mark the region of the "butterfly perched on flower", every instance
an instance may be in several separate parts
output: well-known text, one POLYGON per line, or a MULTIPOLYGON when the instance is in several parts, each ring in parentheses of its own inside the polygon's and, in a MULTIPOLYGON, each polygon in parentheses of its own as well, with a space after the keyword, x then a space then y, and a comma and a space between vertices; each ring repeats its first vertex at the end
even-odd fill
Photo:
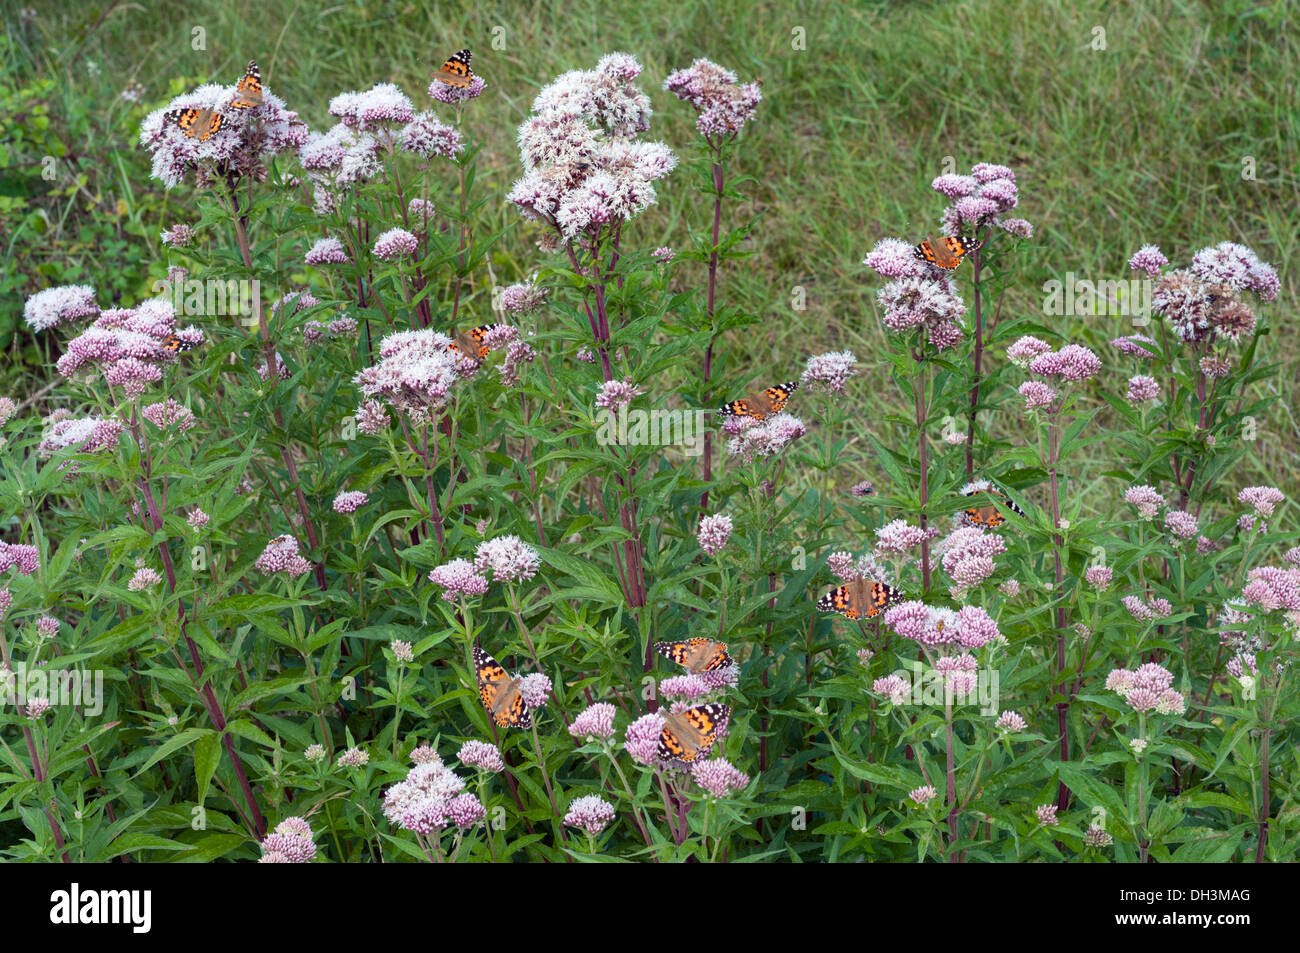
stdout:
POLYGON ((918 259, 941 269, 950 270, 957 268, 966 256, 982 247, 983 242, 976 241, 966 238, 945 236, 936 243, 926 239, 914 247, 914 254, 918 259))
MULTIPOLYGON (((186 137, 206 141, 220 130, 224 122, 224 117, 218 109, 193 107, 169 111, 164 114, 164 121, 175 124, 186 137)), ((236 95, 229 104, 229 108, 240 110, 259 106, 264 102, 260 73, 255 61, 249 61, 245 75, 236 83, 236 95)))
POLYGON ((672 642, 656 642, 653 647, 657 653, 684 667, 691 674, 713 671, 732 665, 734 661, 728 654, 726 644, 709 638, 697 637, 682 641, 672 642))
POLYGON ((838 586, 819 599, 816 606, 819 611, 840 613, 850 619, 874 618, 886 608, 902 601, 903 596, 900 591, 882 582, 868 579, 857 579, 838 586))
POLYGON ((447 345, 447 350, 457 353, 464 357, 480 363, 490 352, 491 348, 485 343, 487 335, 501 325, 490 324, 478 326, 467 331, 453 333, 451 343, 447 345))
POLYGON ((709 703, 684 710, 676 714, 665 714, 665 724, 658 739, 657 756, 662 761, 691 763, 707 755, 715 743, 719 732, 730 717, 731 709, 725 704, 709 703))
POLYGON ((464 88, 469 86, 474 78, 470 65, 472 55, 470 50, 466 48, 458 51, 446 60, 435 74, 434 79, 447 85, 457 88, 464 88))
POLYGON ((791 381, 767 388, 761 392, 748 398, 732 401, 723 405, 718 412, 725 416, 748 417, 761 421, 772 415, 779 413, 786 405, 791 395, 799 386, 799 381, 791 381))
POLYGON ((163 351, 170 354, 174 354, 187 351, 194 348, 198 347, 200 342, 195 342, 183 340, 178 336, 173 334, 162 343, 161 347, 163 351))
POLYGON ((164 115, 165 122, 175 124, 187 138, 197 138, 200 142, 208 140, 220 130, 224 120, 220 112, 211 108, 188 108, 169 111, 164 115))
MULTIPOLYGON (((1006 518, 999 512, 996 506, 990 505, 968 508, 963 511, 963 522, 967 525, 985 528, 994 528, 1006 522, 1006 518)), ((975 483, 963 489, 962 493, 965 497, 985 493, 1001 502, 1010 510, 1020 516, 1025 515, 1023 510, 1001 490, 991 485, 983 486, 975 483)))
POLYGON ((253 108, 263 104, 263 91, 260 73, 256 61, 249 60, 245 74, 238 82, 236 86, 236 95, 229 105, 233 109, 239 110, 253 108))
POLYGON ((520 692, 521 678, 511 676, 495 659, 479 647, 475 646, 473 656, 476 676, 480 699, 494 723, 501 727, 530 728, 530 711, 520 692))

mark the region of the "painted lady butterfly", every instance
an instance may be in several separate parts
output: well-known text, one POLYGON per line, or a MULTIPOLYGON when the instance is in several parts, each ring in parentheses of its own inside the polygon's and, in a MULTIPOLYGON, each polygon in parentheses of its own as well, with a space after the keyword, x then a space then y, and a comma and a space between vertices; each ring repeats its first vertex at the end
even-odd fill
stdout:
POLYGON ((654 650, 661 655, 682 666, 691 674, 717 670, 733 664, 733 659, 728 655, 726 644, 709 638, 698 637, 676 642, 659 642, 654 644, 654 650))
MULTIPOLYGON (((218 132, 224 123, 224 116, 217 109, 193 107, 166 112, 163 121, 176 124, 186 137, 206 141, 218 132)), ((260 106, 264 102, 260 74, 255 61, 249 61, 245 74, 236 85, 236 94, 228 108, 239 110, 260 106)))
POLYGON ((979 249, 984 243, 965 238, 944 236, 937 244, 927 239, 915 246, 914 255, 919 259, 941 269, 950 270, 957 268, 966 255, 979 249))
POLYGON ((520 692, 520 679, 509 675, 505 669, 492 657, 476 645, 473 651, 474 664, 480 699, 492 720, 500 727, 530 728, 530 712, 520 692))
POLYGON ((485 343, 486 335, 500 326, 495 324, 489 324, 476 327, 467 331, 452 333, 452 343, 447 345, 447 350, 459 353, 463 356, 480 362, 490 353, 490 349, 485 343))
POLYGON ((236 95, 230 104, 230 108, 239 110, 257 107, 263 104, 263 92, 260 73, 256 62, 250 60, 247 66, 245 76, 239 80, 236 86, 236 95))
POLYGON ((799 381, 790 381, 766 389, 760 393, 749 398, 734 401, 724 404, 718 411, 725 416, 751 417, 760 421, 780 412, 785 406, 791 395, 799 386, 799 381))
POLYGON ((474 78, 470 65, 472 54, 468 48, 458 51, 445 61, 435 74, 434 79, 447 85, 458 88, 464 88, 469 86, 474 78))
POLYGON ((665 725, 658 740, 657 755, 661 761, 691 763, 707 755, 715 743, 720 729, 725 725, 730 716, 731 708, 725 704, 709 703, 684 710, 677 714, 665 714, 665 725))
POLYGON ((882 582, 866 579, 859 579, 840 585, 819 599, 816 606, 819 611, 840 613, 850 619, 873 618, 879 614, 887 607, 903 601, 903 594, 898 590, 882 582))
POLYGON ((185 341, 176 335, 172 335, 167 340, 163 342, 161 346, 164 351, 170 354, 174 354, 187 351, 199 346, 198 342, 185 341))
POLYGON ((201 142, 208 140, 220 130, 224 120, 222 114, 214 109, 188 108, 166 112, 164 118, 165 122, 175 123, 187 138, 196 138, 201 142))
MULTIPOLYGON (((985 528, 993 528, 1001 525, 1006 522, 1006 518, 1000 513, 994 504, 965 509, 963 515, 963 520, 967 525, 985 528)), ((986 493, 1000 502, 1013 512, 1020 516, 1025 516, 1024 511, 1001 490, 994 487, 986 489, 970 489, 962 494, 966 496, 973 496, 980 493, 986 493)))

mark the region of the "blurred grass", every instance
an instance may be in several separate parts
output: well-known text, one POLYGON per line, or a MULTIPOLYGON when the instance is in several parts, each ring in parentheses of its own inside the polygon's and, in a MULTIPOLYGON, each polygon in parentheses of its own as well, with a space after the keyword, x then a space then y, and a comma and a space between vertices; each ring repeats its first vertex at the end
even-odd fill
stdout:
MULTIPOLYGON (((1022 215, 1036 225, 1004 314, 1041 315, 1043 282, 1069 271, 1090 278, 1127 277, 1126 257, 1151 241, 1180 265, 1199 247, 1225 239, 1244 242, 1282 271, 1283 294, 1269 312, 1275 325, 1294 328, 1296 211, 1300 206, 1299 1, 1136 0, 1128 3, 1025 0, 878 3, 693 1, 659 4, 566 0, 564 4, 343 2, 326 6, 288 0, 43 5, 34 21, 19 18, 20 3, 2 6, 10 44, 0 77, 8 85, 49 77, 51 114, 89 111, 84 140, 71 145, 89 179, 67 203, 118 220, 118 232, 146 243, 148 279, 160 275, 161 194, 133 137, 139 113, 198 81, 232 82, 248 57, 258 58, 266 82, 317 129, 327 127, 326 104, 336 92, 391 80, 422 104, 432 69, 448 52, 468 44, 490 89, 467 112, 467 122, 483 144, 481 188, 502 196, 519 171, 513 136, 537 89, 562 70, 591 66, 605 51, 624 50, 640 57, 657 112, 651 133, 685 152, 693 143, 693 113, 659 88, 667 73, 704 55, 764 84, 765 101, 745 140, 736 172, 755 176, 744 213, 762 216, 750 244, 755 257, 726 271, 721 299, 770 318, 742 344, 743 359, 761 378, 791 376, 810 352, 849 346, 869 365, 858 387, 865 427, 896 408, 883 366, 870 358, 885 345, 873 312, 874 282, 859 261, 880 236, 917 237, 936 228, 943 200, 927 187, 949 155, 960 172, 979 160, 1009 164, 1018 171, 1022 215), (130 82, 144 85, 144 100, 133 115, 119 95, 130 82), (790 310, 793 287, 807 289, 807 311, 790 310), (206 31, 206 51, 190 49, 195 27, 206 31), (1246 155, 1256 161, 1255 181, 1241 178, 1246 155), (1097 28, 1105 30, 1106 50, 1093 49, 1097 28), (806 49, 792 49, 793 32, 802 30, 806 49)), ((1274 335, 1270 356, 1284 365, 1273 383, 1280 398, 1247 465, 1273 483, 1296 477, 1298 425, 1291 411, 1300 356, 1284 332, 1274 335)), ((685 230, 707 227, 705 203, 681 170, 660 189, 661 204, 637 224, 642 245, 684 244, 685 230)), ((114 271, 121 250, 70 240, 56 217, 41 245, 52 258, 74 254, 86 280, 114 271)), ((1125 331, 1117 318, 1071 318, 1059 329, 1097 344, 1125 331)), ((514 228, 502 250, 524 272, 540 261, 527 229, 514 228)), ((3 326, 17 325, 24 295, 52 282, 32 272, 20 292, 0 304, 3 326)), ((166 220, 187 220, 188 191, 179 189, 166 220)), ((500 225, 514 225, 518 217, 502 203, 492 211, 500 225)), ((9 390, 33 391, 41 382, 0 380, 9 390)))

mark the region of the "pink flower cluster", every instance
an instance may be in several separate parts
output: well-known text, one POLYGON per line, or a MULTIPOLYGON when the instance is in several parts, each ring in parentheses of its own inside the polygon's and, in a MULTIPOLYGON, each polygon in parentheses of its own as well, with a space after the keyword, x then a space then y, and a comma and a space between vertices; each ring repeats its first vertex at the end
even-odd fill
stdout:
POLYGON ((485 819, 486 811, 476 796, 463 792, 465 782, 436 757, 412 767, 404 780, 395 784, 385 792, 382 807, 384 815, 394 826, 423 835, 435 835, 449 825, 464 831, 485 819))
POLYGON ((1058 350, 1041 353, 1030 362, 1029 369, 1032 373, 1047 377, 1055 377, 1063 381, 1074 382, 1083 381, 1093 378, 1101 369, 1101 361, 1089 348, 1073 343, 1058 350))
POLYGON ((95 367, 111 387, 120 387, 128 398, 138 397, 150 385, 162 380, 162 366, 177 361, 176 352, 164 346, 174 337, 189 345, 201 344, 204 340, 203 332, 195 327, 177 329, 173 305, 166 297, 147 300, 133 309, 111 309, 103 311, 87 329, 70 341, 56 365, 62 375, 69 378, 88 367, 95 367))
POLYGON ((1112 670, 1107 676, 1106 688, 1119 694, 1135 711, 1142 712, 1155 711, 1161 714, 1183 714, 1186 708, 1185 697, 1179 692, 1172 689, 1173 675, 1161 665, 1147 662, 1134 671, 1120 668, 1112 670))
POLYGON ((147 405, 141 411, 142 416, 160 430, 167 429, 173 429, 180 434, 196 426, 196 421, 191 411, 170 397, 166 401, 147 405))
POLYGON ((719 757, 704 761, 698 761, 691 768, 692 779, 713 798, 723 798, 747 788, 750 780, 749 776, 735 768, 726 758, 719 757))
POLYGON ((386 336, 380 343, 380 362, 365 368, 353 378, 365 397, 383 399, 396 410, 417 422, 428 422, 444 406, 450 389, 462 377, 457 356, 448 350, 450 339, 445 335, 428 329, 397 332, 386 336))
POLYGON ((313 833, 307 821, 299 817, 290 817, 279 823, 274 829, 261 843, 262 854, 259 863, 309 863, 315 858, 317 850, 313 840, 313 833))
POLYGON ((23 544, 10 544, 0 541, 0 572, 4 572, 11 568, 16 568, 19 574, 29 576, 35 573, 39 567, 39 552, 35 546, 23 544))
POLYGON ((1300 568, 1257 567, 1249 572, 1242 596, 1245 601, 1265 612, 1280 610, 1288 612, 1300 612, 1300 568))
POLYGON ((569 727, 569 734, 579 743, 594 738, 604 741, 613 735, 613 723, 616 712, 614 704, 598 702, 591 705, 573 719, 569 727))
POLYGON ((965 606, 958 610, 942 607, 933 607, 916 600, 909 600, 886 610, 883 621, 900 635, 926 646, 954 645, 966 648, 978 648, 1002 637, 997 624, 984 608, 976 606, 965 606))
POLYGON ((1169 617, 1173 612, 1172 604, 1168 600, 1157 597, 1149 597, 1144 601, 1136 596, 1130 595, 1122 598, 1121 602, 1133 618, 1142 622, 1146 622, 1169 617))
POLYGON ((889 331, 900 334, 924 332, 929 343, 939 351, 952 346, 962 340, 965 306, 951 278, 946 275, 931 275, 928 268, 916 259, 911 244, 893 238, 881 240, 863 262, 885 278, 892 278, 877 293, 877 303, 882 313, 881 321, 889 331))
POLYGON ((733 531, 733 525, 730 517, 722 514, 714 514, 702 518, 698 527, 697 539, 702 550, 710 556, 715 556, 725 546, 733 531))
POLYGON ((642 69, 634 58, 617 52, 603 57, 594 71, 573 71, 563 74, 537 94, 530 115, 519 128, 518 135, 524 174, 506 197, 527 218, 543 222, 554 229, 548 248, 584 236, 588 241, 634 217, 657 201, 654 182, 670 173, 678 161, 670 148, 663 144, 638 141, 637 136, 649 128, 650 100, 633 82, 642 69))
POLYGON ((1132 486, 1125 493, 1125 501, 1137 508, 1139 518, 1149 521, 1154 518, 1160 508, 1168 503, 1165 498, 1154 488, 1148 485, 1132 486))
POLYGON ((366 493, 359 491, 345 491, 338 493, 333 502, 333 508, 335 512, 342 514, 349 514, 353 513, 368 502, 369 498, 366 493))
POLYGON ((996 533, 989 533, 978 527, 963 527, 955 530, 936 547, 936 554, 940 555, 945 572, 954 580, 956 592, 961 593, 977 586, 990 577, 995 570, 993 557, 1006 552, 1005 543, 996 533))
POLYGON ((991 226, 997 227, 1016 237, 1026 238, 1032 235, 1032 225, 1024 219, 1004 217, 1018 205, 1018 191, 1013 170, 1003 165, 978 162, 967 176, 948 174, 937 177, 931 184, 932 189, 950 199, 950 204, 941 215, 941 228, 944 235, 957 236, 972 236, 991 226))
POLYGON ((504 770, 505 764, 499 750, 495 745, 477 740, 469 740, 464 743, 458 751, 457 758, 464 766, 490 773, 497 773, 504 770))
POLYGON ((787 413, 782 412, 768 417, 759 423, 750 417, 729 417, 723 427, 730 436, 727 446, 728 453, 741 458, 747 464, 758 458, 779 454, 793 441, 806 434, 806 428, 801 420, 787 413))
POLYGON ((174 98, 166 107, 152 112, 142 121, 139 142, 152 156, 152 175, 168 189, 175 188, 188 174, 193 174, 196 186, 225 181, 226 177, 265 180, 269 163, 275 156, 296 150, 308 140, 308 128, 295 112, 286 109, 284 102, 264 84, 262 104, 248 109, 229 109, 236 95, 235 86, 206 84, 174 98), (215 110, 222 120, 218 132, 205 139, 186 136, 177 124, 166 117, 172 111, 190 109, 215 110))
POLYGON ((704 58, 698 58, 689 68, 678 70, 669 75, 662 87, 690 105, 698 112, 696 128, 712 145, 721 139, 736 136, 747 123, 752 120, 762 97, 761 86, 757 83, 739 83, 736 74, 704 58))
POLYGON ((856 374, 856 356, 850 351, 822 353, 809 358, 800 379, 801 383, 812 392, 822 390, 834 393, 843 393, 848 379, 856 374))
POLYGON ((532 579, 540 567, 540 556, 536 550, 514 535, 506 535, 478 544, 475 552, 474 569, 485 576, 490 570, 493 580, 500 582, 509 582, 532 579))
POLYGON ((912 525, 900 517, 875 530, 877 541, 874 551, 879 555, 903 556, 923 542, 938 535, 938 530, 932 528, 924 529, 912 525))
POLYGON ((271 539, 255 562, 256 569, 268 576, 282 571, 293 577, 300 576, 312 570, 312 563, 300 555, 298 542, 292 535, 286 534, 271 539))
POLYGON ((94 416, 82 418, 64 418, 52 423, 38 446, 38 453, 46 457, 62 450, 72 449, 84 453, 110 452, 116 450, 123 431, 123 425, 116 419, 102 419, 94 416))
POLYGON ((94 301, 94 288, 88 285, 71 285, 47 288, 30 296, 24 304, 24 319, 32 330, 38 332, 73 321, 98 314, 99 310, 94 301))
POLYGON ((333 237, 325 237, 317 240, 304 256, 304 263, 311 265, 342 264, 350 261, 340 239, 333 237))
POLYGON ((488 590, 488 580, 476 570, 474 564, 463 558, 459 558, 430 570, 427 578, 433 583, 445 589, 442 595, 443 600, 454 602, 460 595, 484 595, 488 590))
POLYGON ((572 801, 563 819, 563 825, 580 829, 592 837, 598 836, 614 819, 616 815, 614 807, 597 795, 588 795, 572 801))

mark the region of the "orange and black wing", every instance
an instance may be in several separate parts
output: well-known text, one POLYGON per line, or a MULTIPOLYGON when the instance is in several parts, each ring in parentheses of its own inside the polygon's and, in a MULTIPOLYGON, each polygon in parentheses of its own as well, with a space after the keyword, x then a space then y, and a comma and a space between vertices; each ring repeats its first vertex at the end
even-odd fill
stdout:
POLYGON ((530 726, 529 710, 520 693, 517 681, 491 656, 476 645, 473 654, 476 678, 481 702, 497 726, 526 728, 530 726))
POLYGON ((221 127, 223 120, 221 113, 211 109, 187 108, 188 109, 173 110, 165 114, 165 120, 176 125, 185 136, 205 141, 213 136, 221 127))
POLYGON ((470 62, 472 57, 471 51, 467 48, 458 51, 445 61, 435 75, 435 79, 445 84, 458 88, 463 88, 469 86, 473 78, 470 62))
POLYGON ((669 717, 658 741, 657 754, 661 761, 691 763, 708 753, 716 742, 718 733, 730 716, 731 707, 718 703, 711 703, 688 709, 678 715, 669 717))
POLYGON ((231 108, 239 110, 260 106, 263 102, 263 91, 259 68, 256 62, 250 60, 247 66, 245 75, 240 79, 236 86, 236 95, 230 104, 231 108))
POLYGON ((882 582, 863 579, 844 584, 832 590, 817 601, 818 611, 839 613, 851 619, 874 618, 889 606, 902 601, 902 595, 900 591, 882 582))
POLYGON ((733 401, 723 405, 718 411, 725 416, 751 417, 760 421, 780 412, 787 404, 791 395, 799 386, 799 381, 790 381, 770 387, 750 398, 733 401))
POLYGON ((698 637, 682 641, 654 643, 654 648, 657 653, 684 667, 693 674, 720 669, 733 664, 732 658, 728 655, 726 644, 712 639, 698 637))

